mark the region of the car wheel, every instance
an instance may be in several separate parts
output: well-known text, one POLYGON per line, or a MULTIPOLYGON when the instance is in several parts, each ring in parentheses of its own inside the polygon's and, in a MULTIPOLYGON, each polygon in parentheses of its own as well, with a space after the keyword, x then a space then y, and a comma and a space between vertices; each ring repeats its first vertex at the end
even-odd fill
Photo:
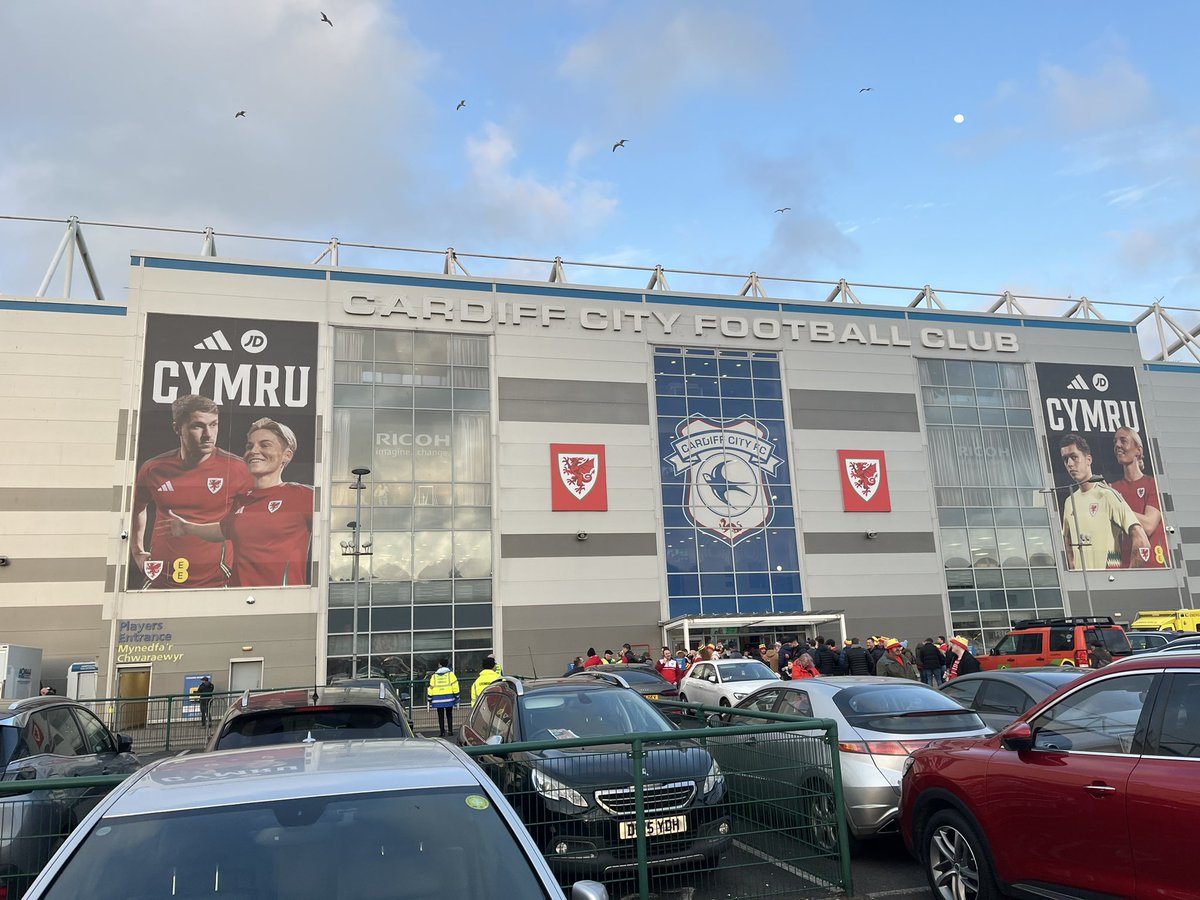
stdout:
POLYGON ((925 829, 925 864, 929 885, 933 894, 942 900, 995 900, 1000 896, 985 846, 974 826, 956 811, 947 809, 937 812, 931 819, 925 829))
POLYGON ((683 693, 679 693, 678 698, 679 702, 684 702, 684 703, 688 702, 687 696, 683 693))
POLYGON ((730 707, 731 705, 728 699, 722 696, 719 701, 719 706, 724 707, 730 707))
POLYGON ((803 783, 801 794, 808 806, 807 840, 825 854, 835 854, 839 853, 837 806, 832 783, 822 778, 811 778, 803 783))

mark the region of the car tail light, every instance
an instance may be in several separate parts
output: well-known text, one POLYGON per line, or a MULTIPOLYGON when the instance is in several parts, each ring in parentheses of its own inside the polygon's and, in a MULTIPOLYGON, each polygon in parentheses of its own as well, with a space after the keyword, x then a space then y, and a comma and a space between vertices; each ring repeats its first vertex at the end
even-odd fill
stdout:
POLYGON ((1075 665, 1078 667, 1085 667, 1089 665, 1089 659, 1087 651, 1083 649, 1074 651, 1075 661, 1075 665))
POLYGON ((869 742, 839 742, 839 749, 843 752, 891 756, 906 756, 916 750, 926 746, 929 741, 873 741, 869 742))

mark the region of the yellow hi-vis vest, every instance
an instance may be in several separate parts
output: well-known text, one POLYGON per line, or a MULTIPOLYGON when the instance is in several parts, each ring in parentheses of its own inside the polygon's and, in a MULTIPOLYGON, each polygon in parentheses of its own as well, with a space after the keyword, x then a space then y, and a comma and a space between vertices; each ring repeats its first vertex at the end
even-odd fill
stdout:
POLYGON ((458 701, 459 685, 456 676, 451 670, 443 673, 435 672, 430 678, 428 691, 430 706, 435 708, 456 706, 458 701))
POLYGON ((473 684, 471 692, 471 701, 473 705, 479 695, 488 685, 502 677, 501 673, 495 669, 486 669, 481 671, 477 679, 473 684))

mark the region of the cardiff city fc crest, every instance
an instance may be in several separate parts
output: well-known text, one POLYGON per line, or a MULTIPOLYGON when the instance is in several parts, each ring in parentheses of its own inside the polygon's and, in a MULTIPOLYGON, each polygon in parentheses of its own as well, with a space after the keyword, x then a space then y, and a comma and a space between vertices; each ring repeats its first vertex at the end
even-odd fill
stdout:
POLYGON ((676 439, 670 443, 674 453, 665 459, 673 466, 675 475, 686 474, 685 512, 695 525, 720 536, 732 544, 765 527, 770 521, 773 511, 767 477, 774 476, 783 459, 777 457, 767 429, 755 420, 746 417, 715 422, 700 416, 693 416, 676 425, 676 439))

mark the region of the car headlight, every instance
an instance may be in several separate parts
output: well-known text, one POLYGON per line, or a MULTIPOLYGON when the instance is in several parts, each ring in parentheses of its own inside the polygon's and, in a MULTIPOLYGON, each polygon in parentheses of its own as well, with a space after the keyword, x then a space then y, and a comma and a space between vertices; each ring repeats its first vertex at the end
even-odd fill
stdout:
POLYGON ((706 797, 710 795, 718 789, 724 787, 724 778, 716 761, 714 760, 703 782, 703 793, 706 797))
POLYGON ((546 774, 539 769, 533 769, 532 782, 535 789, 545 800, 560 802, 583 809, 587 807, 587 802, 579 792, 546 774))
POLYGON ((743 699, 748 696, 748 692, 734 692, 733 696, 735 700, 739 700, 743 699))

